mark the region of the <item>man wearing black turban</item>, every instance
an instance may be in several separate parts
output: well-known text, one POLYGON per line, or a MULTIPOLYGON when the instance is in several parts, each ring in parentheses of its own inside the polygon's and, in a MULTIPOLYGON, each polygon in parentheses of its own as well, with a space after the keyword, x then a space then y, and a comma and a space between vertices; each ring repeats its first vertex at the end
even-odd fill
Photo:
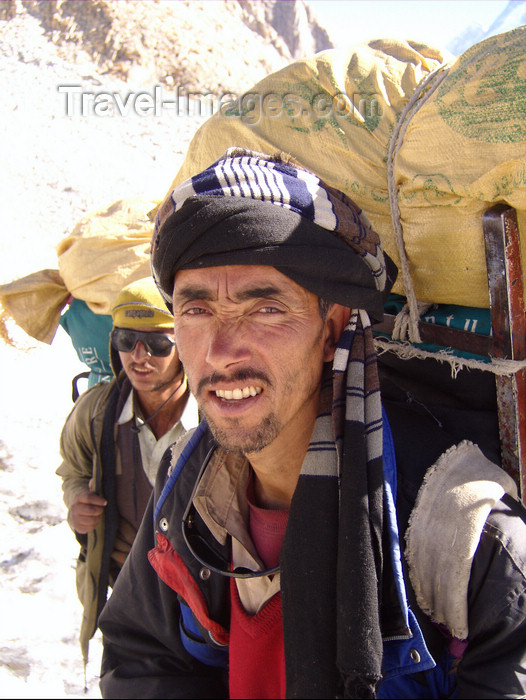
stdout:
MULTIPOLYGON (((104 644, 101 678, 102 697, 236 697, 240 698, 421 697, 517 697, 526 693, 526 519, 512 479, 469 441, 442 443, 412 509, 403 558, 397 526, 397 466, 403 465, 381 398, 371 320, 379 322, 396 270, 360 209, 343 194, 287 160, 232 148, 216 163, 176 188, 159 207, 151 249, 152 274, 168 307, 174 314, 176 346, 204 419, 197 429, 168 450, 141 530, 100 621, 104 644)), ((428 454, 411 448, 414 466, 428 454)))

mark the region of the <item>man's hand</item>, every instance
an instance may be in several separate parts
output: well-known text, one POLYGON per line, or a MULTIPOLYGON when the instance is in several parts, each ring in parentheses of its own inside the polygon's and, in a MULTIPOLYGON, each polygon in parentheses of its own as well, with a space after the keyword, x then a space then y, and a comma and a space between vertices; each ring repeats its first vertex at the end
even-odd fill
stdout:
POLYGON ((96 494, 89 491, 85 491, 76 496, 70 509, 70 520, 74 530, 80 534, 85 534, 95 529, 107 503, 106 499, 96 494))

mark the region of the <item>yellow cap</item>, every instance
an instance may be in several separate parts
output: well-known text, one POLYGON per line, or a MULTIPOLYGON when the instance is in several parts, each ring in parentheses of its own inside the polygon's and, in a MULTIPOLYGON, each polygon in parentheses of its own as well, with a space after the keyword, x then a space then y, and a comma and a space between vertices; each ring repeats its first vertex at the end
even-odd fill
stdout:
POLYGON ((116 298, 112 311, 113 327, 134 329, 151 328, 173 328, 174 320, 158 290, 152 277, 147 277, 129 284, 123 288, 116 298))

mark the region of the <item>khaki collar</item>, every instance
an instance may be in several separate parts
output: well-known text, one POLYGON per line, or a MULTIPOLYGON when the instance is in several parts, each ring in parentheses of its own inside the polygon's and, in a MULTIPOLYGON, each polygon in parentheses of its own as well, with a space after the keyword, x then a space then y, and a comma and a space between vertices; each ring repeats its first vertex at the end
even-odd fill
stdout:
MULTIPOLYGON (((216 540, 221 544, 225 544, 229 535, 232 539, 232 555, 234 567, 246 567, 255 571, 266 569, 258 555, 248 531, 248 522, 249 510, 246 494, 250 471, 248 460, 242 455, 228 452, 219 446, 215 451, 198 486, 193 502, 194 506, 216 540)), ((243 607, 250 614, 256 614, 280 589, 280 577, 279 572, 272 576, 265 576, 249 579, 236 579, 236 584, 243 607)))

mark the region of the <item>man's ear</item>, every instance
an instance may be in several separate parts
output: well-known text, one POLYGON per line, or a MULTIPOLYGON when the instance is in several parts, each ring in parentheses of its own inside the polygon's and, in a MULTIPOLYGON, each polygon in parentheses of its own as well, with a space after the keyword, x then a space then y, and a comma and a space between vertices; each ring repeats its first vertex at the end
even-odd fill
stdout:
POLYGON ((335 303, 328 309, 327 317, 325 321, 325 332, 324 357, 324 362, 331 362, 334 358, 335 351, 339 340, 349 320, 350 316, 351 310, 347 307, 335 303))

